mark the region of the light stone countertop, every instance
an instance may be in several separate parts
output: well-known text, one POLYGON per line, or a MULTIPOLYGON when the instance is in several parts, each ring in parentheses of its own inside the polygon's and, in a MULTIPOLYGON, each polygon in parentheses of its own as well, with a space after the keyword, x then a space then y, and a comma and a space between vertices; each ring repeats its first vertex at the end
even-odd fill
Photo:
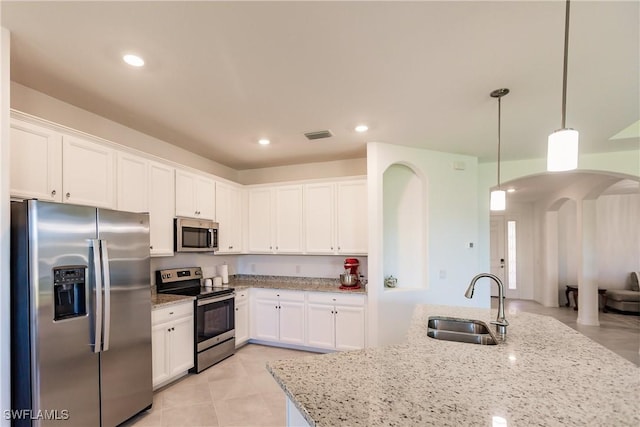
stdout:
POLYGON ((195 297, 191 296, 178 295, 170 294, 162 294, 152 293, 151 297, 152 309, 161 308, 167 306, 186 302, 195 300, 195 297))
POLYGON ((229 286, 237 289, 254 288, 281 289, 303 291, 310 291, 329 292, 359 294, 366 294, 366 286, 359 289, 349 290, 340 289, 340 284, 339 279, 315 278, 300 277, 278 276, 240 275, 230 277, 229 286))
POLYGON ((406 344, 313 356, 270 362, 267 368, 311 426, 491 426, 494 416, 505 418, 508 427, 527 426, 640 426, 640 368, 553 318, 521 312, 507 313, 508 329, 506 341, 494 347, 437 340, 427 337, 427 317, 434 315, 479 319, 488 323, 496 318, 496 310, 426 305, 419 305, 415 309, 406 344))

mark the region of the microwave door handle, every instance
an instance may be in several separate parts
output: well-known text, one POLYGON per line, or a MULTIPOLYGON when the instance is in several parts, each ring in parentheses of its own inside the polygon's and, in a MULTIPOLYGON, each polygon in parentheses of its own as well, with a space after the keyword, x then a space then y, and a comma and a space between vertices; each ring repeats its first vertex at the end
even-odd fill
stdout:
POLYGON ((99 255, 100 249, 100 244, 98 239, 91 239, 92 253, 92 258, 94 270, 95 303, 94 322, 95 327, 94 334, 93 352, 98 354, 101 350, 102 320, 102 272, 99 255))
POLYGON ((208 230, 210 239, 209 242, 209 248, 214 248, 214 232, 212 228, 209 228, 208 230))
POLYGON ((104 319, 103 342, 103 351, 107 351, 109 349, 110 333, 110 304, 111 300, 110 287, 110 276, 109 259, 106 240, 100 240, 101 251, 103 271, 105 299, 104 300, 104 319))

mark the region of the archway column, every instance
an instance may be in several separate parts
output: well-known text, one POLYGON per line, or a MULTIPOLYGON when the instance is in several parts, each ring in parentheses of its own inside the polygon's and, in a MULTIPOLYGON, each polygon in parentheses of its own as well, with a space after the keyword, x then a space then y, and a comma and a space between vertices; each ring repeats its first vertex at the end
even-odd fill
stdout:
POLYGON ((545 260, 544 269, 545 277, 543 289, 542 302, 545 307, 558 307, 558 257, 558 211, 548 211, 545 213, 544 262, 545 260))
POLYGON ((596 200, 592 199, 588 199, 582 201, 578 206, 577 212, 578 244, 580 251, 578 259, 578 284, 579 288, 578 299, 579 310, 577 324, 599 326, 598 299, 598 271, 597 248, 597 221, 596 200))

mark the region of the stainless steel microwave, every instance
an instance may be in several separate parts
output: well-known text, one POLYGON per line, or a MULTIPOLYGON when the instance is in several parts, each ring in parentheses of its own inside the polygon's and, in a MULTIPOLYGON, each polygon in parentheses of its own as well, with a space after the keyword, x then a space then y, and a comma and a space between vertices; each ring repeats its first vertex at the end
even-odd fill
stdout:
POLYGON ((175 252, 213 252, 218 250, 218 223, 213 221, 188 218, 175 218, 174 223, 174 248, 175 252))

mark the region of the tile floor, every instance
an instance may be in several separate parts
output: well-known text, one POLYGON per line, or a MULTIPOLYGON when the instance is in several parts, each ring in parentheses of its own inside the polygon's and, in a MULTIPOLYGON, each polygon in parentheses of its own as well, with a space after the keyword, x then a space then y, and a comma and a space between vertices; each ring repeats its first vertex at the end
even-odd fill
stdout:
MULTIPOLYGON (((284 394, 264 367, 268 360, 300 357, 311 354, 306 352, 249 344, 238 350, 236 354, 198 375, 190 374, 177 382, 154 393, 153 409, 123 424, 127 427, 160 426, 285 426, 285 403, 284 394)), ((523 311, 552 316, 634 363, 640 367, 640 316, 600 312, 600 327, 576 325, 577 312, 571 308, 546 308, 534 302, 521 300, 506 300, 507 319, 510 312, 523 311)), ((496 298, 492 303, 496 306, 496 298)))

